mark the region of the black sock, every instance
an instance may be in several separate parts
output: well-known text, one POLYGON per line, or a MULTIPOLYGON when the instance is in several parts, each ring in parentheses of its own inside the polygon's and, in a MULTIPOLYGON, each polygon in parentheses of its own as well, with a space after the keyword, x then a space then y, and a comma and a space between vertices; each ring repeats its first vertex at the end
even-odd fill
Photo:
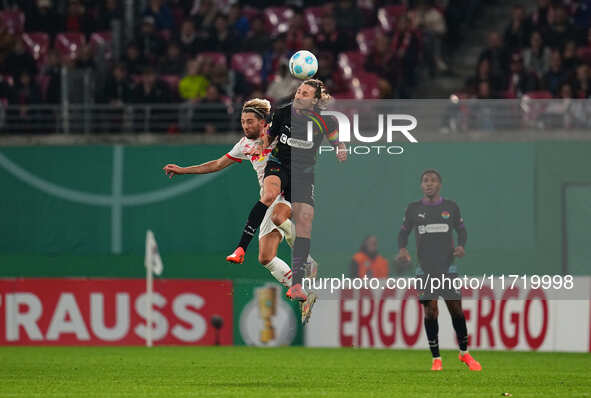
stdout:
POLYGON ((463 315, 458 317, 453 317, 452 320, 453 326, 456 333, 460 351, 467 351, 468 339, 467 327, 466 324, 465 318, 463 315))
POLYGON ((292 267, 293 275, 292 284, 294 285, 302 282, 305 275, 305 261, 309 255, 310 249, 310 239, 308 238, 296 237, 293 248, 292 263, 292 267))
POLYGON ((253 207, 250 213, 239 243, 238 246, 242 247, 246 251, 248 246, 257 230, 261 224, 263 220, 268 207, 264 204, 262 202, 258 201, 253 207))
POLYGON ((425 328, 428 339, 429 347, 431 351, 433 358, 441 357, 440 356, 438 340, 438 329, 439 331, 438 323, 437 319, 424 318, 424 324, 425 328))

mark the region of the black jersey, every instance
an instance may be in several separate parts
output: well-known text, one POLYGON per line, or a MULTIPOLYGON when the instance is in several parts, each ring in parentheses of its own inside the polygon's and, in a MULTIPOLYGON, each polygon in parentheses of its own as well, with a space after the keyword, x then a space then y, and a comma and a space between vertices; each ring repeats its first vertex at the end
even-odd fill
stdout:
POLYGON ((422 200, 410 203, 406 210, 403 224, 399 233, 398 240, 399 248, 406 248, 408 241, 408 236, 414 227, 419 265, 425 273, 436 274, 446 273, 454 261, 453 251, 454 247, 453 230, 455 229, 458 235, 458 246, 465 246, 467 238, 467 232, 462 219, 458 205, 453 201, 441 198, 438 202, 432 203, 422 200))
POLYGON ((274 113, 271 126, 268 132, 269 136, 273 139, 278 137, 278 142, 269 159, 281 164, 286 167, 303 171, 311 171, 316 162, 319 147, 325 135, 329 139, 335 136, 338 129, 336 120, 332 117, 324 117, 315 111, 292 111, 292 104, 290 103, 277 109, 274 113), (311 123, 313 134, 313 140, 308 142, 308 123, 311 123))

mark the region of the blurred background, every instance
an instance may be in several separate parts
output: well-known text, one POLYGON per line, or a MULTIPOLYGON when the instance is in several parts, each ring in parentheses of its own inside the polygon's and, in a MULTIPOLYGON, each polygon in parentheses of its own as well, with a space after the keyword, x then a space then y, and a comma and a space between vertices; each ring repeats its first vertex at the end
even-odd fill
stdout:
MULTIPOLYGON (((47 326, 67 278, 105 278, 117 282, 103 297, 114 305, 117 286, 139 299, 143 284, 130 286, 120 278, 143 279, 146 230, 153 229, 165 267, 157 289, 165 294, 165 279, 231 281, 232 285, 204 287, 208 302, 221 302, 220 294, 232 296, 233 305, 213 307, 208 316, 225 309, 224 321, 233 331, 221 341, 259 344, 256 327, 241 325, 239 307, 257 314, 250 301, 271 279, 257 261, 257 241, 252 244, 244 266, 231 265, 222 260, 233 250, 259 189, 249 164, 236 165, 216 175, 166 178, 161 169, 167 163, 191 165, 222 157, 241 136, 240 109, 245 98, 266 97, 276 106, 289 100, 299 83, 290 76, 287 66, 290 56, 300 48, 314 52, 319 62, 318 74, 335 98, 343 100, 393 99, 391 107, 418 115, 420 150, 406 144, 404 157, 375 159, 373 164, 353 160, 335 181, 339 171, 332 158, 322 159, 319 178, 317 230, 324 242, 315 248, 320 258, 329 251, 322 276, 364 275, 353 257, 358 253, 380 255, 379 276, 406 275, 412 271, 394 263, 396 236, 406 204, 421 197, 418 180, 421 171, 434 166, 444 174, 444 196, 457 200, 464 211, 470 233, 466 272, 504 272, 591 275, 587 228, 591 223, 591 173, 588 158, 591 148, 591 0, 338 0, 334 1, 130 0, 0 0, 0 277, 8 278, 0 293, 18 292, 30 278, 48 278, 30 286, 50 312, 39 319, 47 326), (330 231, 349 228, 330 200, 344 197, 356 208, 373 209, 372 217, 356 220, 357 229, 341 239, 330 231), (384 177, 377 182, 367 174, 384 177)), ((583 323, 576 337, 564 337, 562 347, 552 335, 534 347, 518 329, 518 349, 588 350, 590 310, 572 307, 566 319, 583 323)), ((78 303, 89 311, 92 284, 79 287, 78 303)), ((300 331, 272 340, 279 344, 304 341, 300 331)), ((31 342, 34 334, 16 324, 17 342, 31 342)), ((215 334, 205 322, 207 333, 190 341, 212 345, 215 334)), ((77 344, 85 340, 65 334, 61 343, 77 344)), ((181 287, 173 287, 164 307, 168 308, 181 287)), ((164 334, 166 343, 182 344, 180 339, 164 334)), ((278 255, 287 260, 290 252, 282 244, 278 255)), ((10 316, 0 308, 0 328, 10 316)), ((485 348, 509 347, 505 345, 482 343, 485 348)), ((265 290, 264 297, 283 297, 265 290)), ((81 309, 86 323, 91 313, 81 309)), ((104 311, 113 322, 116 313, 104 311)), ((141 321, 135 314, 131 325, 141 321)))

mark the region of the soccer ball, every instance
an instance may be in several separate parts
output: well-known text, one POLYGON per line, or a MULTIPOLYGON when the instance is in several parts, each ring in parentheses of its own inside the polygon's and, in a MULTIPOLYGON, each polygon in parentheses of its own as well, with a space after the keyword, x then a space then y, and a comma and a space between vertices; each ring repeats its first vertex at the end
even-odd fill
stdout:
POLYGON ((318 62, 314 54, 305 50, 301 50, 294 53, 289 62, 289 69, 292 76, 298 79, 305 79, 312 78, 316 73, 318 69, 318 62))

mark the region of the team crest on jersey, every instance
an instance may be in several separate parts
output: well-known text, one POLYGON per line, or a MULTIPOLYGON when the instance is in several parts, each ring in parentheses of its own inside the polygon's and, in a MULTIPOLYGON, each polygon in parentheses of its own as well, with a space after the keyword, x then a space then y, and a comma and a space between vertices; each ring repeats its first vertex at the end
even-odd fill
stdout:
POLYGON ((450 218, 450 213, 447 211, 443 211, 441 214, 442 218, 446 220, 450 218))

